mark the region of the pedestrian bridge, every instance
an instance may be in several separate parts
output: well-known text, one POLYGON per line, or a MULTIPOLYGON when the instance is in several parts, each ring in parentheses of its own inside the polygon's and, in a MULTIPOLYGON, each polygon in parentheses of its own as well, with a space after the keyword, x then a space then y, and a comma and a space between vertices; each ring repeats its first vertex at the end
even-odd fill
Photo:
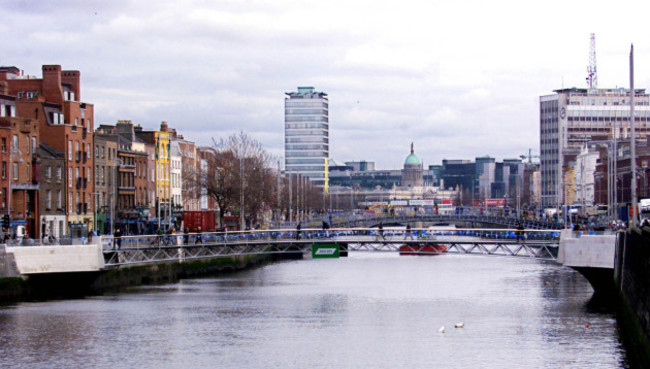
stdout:
POLYGON ((516 230, 508 229, 411 229, 341 228, 328 230, 318 229, 308 229, 299 231, 287 229, 223 233, 181 234, 158 236, 131 236, 118 239, 103 237, 101 243, 106 267, 157 262, 186 260, 221 257, 272 254, 299 254, 310 253, 314 246, 326 244, 335 245, 343 252, 405 252, 418 255, 447 253, 523 257, 551 260, 557 260, 560 232, 555 230, 527 230, 518 235, 516 230), (426 245, 439 247, 421 247, 426 245))
POLYGON ((345 255, 349 252, 396 252, 411 255, 459 254, 527 258, 550 260, 577 270, 587 278, 596 291, 600 286, 608 286, 612 276, 617 239, 616 234, 583 234, 565 230, 531 230, 519 231, 512 229, 452 229, 444 228, 408 229, 404 227, 394 228, 375 228, 307 229, 303 230, 287 229, 217 233, 126 236, 120 238, 106 237, 96 237, 88 244, 19 246, 0 245, 0 271, 11 270, 12 275, 25 275, 96 272, 130 266, 220 258, 260 255, 284 255, 297 258, 309 255, 315 247, 338 248, 340 254, 345 255))
POLYGON ((409 215, 398 215, 394 216, 386 215, 372 216, 362 215, 341 220, 332 221, 334 226, 345 227, 369 227, 378 225, 380 223, 389 224, 393 224, 397 223, 402 224, 427 223, 433 224, 440 223, 447 223, 468 226, 468 228, 476 228, 481 225, 503 228, 514 228, 521 224, 525 229, 546 230, 558 230, 562 228, 561 224, 549 220, 529 218, 524 218, 500 216, 485 214, 452 214, 446 215, 427 214, 409 215))

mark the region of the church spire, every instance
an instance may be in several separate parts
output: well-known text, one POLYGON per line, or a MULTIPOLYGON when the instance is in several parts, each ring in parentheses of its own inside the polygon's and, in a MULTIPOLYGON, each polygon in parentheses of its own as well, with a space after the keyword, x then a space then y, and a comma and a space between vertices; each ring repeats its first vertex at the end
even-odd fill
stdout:
POLYGON ((413 154, 414 154, 414 144, 415 143, 411 142, 411 149, 410 153, 413 154))

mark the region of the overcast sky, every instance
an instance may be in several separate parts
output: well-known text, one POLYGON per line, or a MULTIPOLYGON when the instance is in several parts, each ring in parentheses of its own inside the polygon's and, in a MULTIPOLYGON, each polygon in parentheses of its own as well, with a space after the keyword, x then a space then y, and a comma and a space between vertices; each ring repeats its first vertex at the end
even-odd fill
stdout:
POLYGON ((378 169, 401 168, 412 140, 425 165, 440 164, 442 159, 470 159, 487 154, 500 160, 539 151, 539 97, 562 87, 586 87, 590 32, 596 34, 599 87, 629 87, 628 62, 630 43, 635 45, 635 87, 648 88, 650 80, 650 3, 643 1, 448 1, 263 0, 145 1, 113 0, 36 1, 0 0, 0 65, 12 65, 40 78, 42 64, 60 64, 65 69, 82 71, 82 100, 95 105, 95 124, 113 124, 119 119, 128 119, 147 128, 157 128, 163 119, 187 138, 203 145, 243 129, 275 154, 283 156, 284 92, 295 91, 297 86, 311 86, 330 95, 330 156, 339 161, 360 160, 375 161, 378 169))

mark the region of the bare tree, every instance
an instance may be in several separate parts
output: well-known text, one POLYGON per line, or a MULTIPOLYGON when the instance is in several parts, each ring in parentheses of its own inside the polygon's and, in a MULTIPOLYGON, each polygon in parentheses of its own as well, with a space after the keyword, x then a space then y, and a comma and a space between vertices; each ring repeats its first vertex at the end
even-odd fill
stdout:
POLYGON ((258 221, 262 210, 273 205, 275 191, 275 178, 271 169, 272 157, 263 147, 260 143, 243 132, 239 132, 219 141, 213 140, 214 155, 207 156, 207 170, 200 175, 199 181, 204 193, 215 201, 220 211, 219 217, 221 221, 225 212, 239 209, 241 215, 242 199, 243 201, 243 211, 246 219, 249 223, 258 221))

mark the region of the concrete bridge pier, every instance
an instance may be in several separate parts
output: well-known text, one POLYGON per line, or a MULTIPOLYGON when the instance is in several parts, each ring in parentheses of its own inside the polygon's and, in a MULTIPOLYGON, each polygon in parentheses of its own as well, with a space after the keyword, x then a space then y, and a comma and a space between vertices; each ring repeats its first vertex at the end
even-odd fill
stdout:
POLYGON ((585 277, 589 282, 594 290, 594 297, 607 297, 615 295, 615 291, 613 279, 614 271, 614 263, 616 248, 616 234, 594 235, 584 235, 579 232, 575 232, 571 230, 562 230, 557 262, 577 271, 585 277))

